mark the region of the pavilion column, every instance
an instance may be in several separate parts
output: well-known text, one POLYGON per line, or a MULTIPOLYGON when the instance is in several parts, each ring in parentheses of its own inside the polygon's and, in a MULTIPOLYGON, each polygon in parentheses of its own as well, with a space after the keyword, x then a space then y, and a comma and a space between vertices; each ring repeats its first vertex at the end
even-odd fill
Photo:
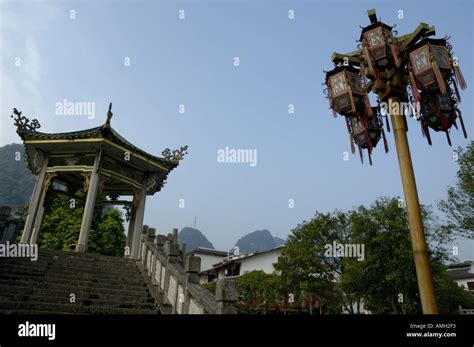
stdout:
POLYGON ((45 200, 48 193, 49 188, 53 180, 57 175, 56 173, 47 173, 45 177, 40 200, 35 220, 29 244, 33 244, 37 243, 38 238, 45 211, 45 200))
POLYGON ((147 189, 147 185, 145 182, 136 199, 137 199, 137 204, 135 214, 135 220, 133 224, 133 234, 132 241, 131 258, 138 259, 138 254, 140 243, 140 238, 142 234, 144 217, 145 207, 147 189))
POLYGON ((30 240, 29 244, 35 244, 37 241, 40 229, 44 214, 45 207, 44 207, 46 192, 42 191, 41 197, 35 221, 30 240))
POLYGON ((134 230, 134 226, 136 213, 136 209, 134 205, 132 205, 130 209, 130 216, 127 235, 127 245, 129 252, 129 257, 131 254, 132 244, 133 240, 134 230))
POLYGON ((43 220, 44 212, 45 208, 44 203, 46 199, 47 194, 53 180, 57 175, 55 172, 47 172, 44 179, 44 183, 42 188, 40 202, 38 207, 38 211, 36 213, 35 223, 33 227, 33 231, 30 239, 30 243, 33 244, 37 242, 43 220))
POLYGON ((30 239, 34 224, 35 224, 35 220, 40 204, 41 195, 48 165, 49 157, 48 155, 44 155, 42 158, 41 168, 36 181, 34 189, 32 194, 27 217, 23 233, 21 239, 20 243, 28 243, 30 239))
POLYGON ((78 241, 76 245, 75 251, 78 252, 84 253, 87 251, 88 235, 92 220, 99 185, 100 177, 100 168, 101 164, 102 150, 100 150, 96 155, 93 168, 90 174, 89 182, 87 192, 87 196, 84 208, 80 232, 78 241))

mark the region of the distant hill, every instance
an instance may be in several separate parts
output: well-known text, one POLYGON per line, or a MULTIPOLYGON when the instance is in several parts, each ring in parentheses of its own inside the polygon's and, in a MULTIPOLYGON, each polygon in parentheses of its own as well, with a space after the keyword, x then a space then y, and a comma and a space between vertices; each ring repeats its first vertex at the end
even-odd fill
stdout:
POLYGON ((242 253, 261 252, 269 250, 278 246, 285 243, 283 239, 272 236, 269 230, 265 229, 263 230, 258 230, 248 234, 238 240, 235 246, 239 248, 239 252, 242 253))
POLYGON ((193 250, 196 248, 200 247, 214 249, 214 247, 210 241, 197 229, 189 227, 184 227, 178 234, 178 243, 182 243, 186 244, 186 251, 188 252, 193 250))
POLYGON ((36 176, 33 175, 26 166, 24 158, 24 149, 23 145, 17 144, 11 144, 0 147, 0 205, 6 205, 13 208, 29 204, 31 195, 35 182, 36 176), (16 160, 17 151, 21 155, 21 160, 16 160))
POLYGON ((275 245, 275 247, 285 244, 286 241, 283 239, 278 237, 274 237, 275 245))

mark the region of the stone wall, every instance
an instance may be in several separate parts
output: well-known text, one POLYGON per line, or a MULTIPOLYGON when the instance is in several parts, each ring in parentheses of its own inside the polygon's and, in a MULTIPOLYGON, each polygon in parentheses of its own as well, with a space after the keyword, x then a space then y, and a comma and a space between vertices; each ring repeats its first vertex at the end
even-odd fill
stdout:
POLYGON ((201 264, 201 258, 194 256, 184 256, 184 251, 177 242, 177 229, 173 229, 173 233, 166 235, 155 235, 155 229, 144 226, 141 238, 138 262, 150 288, 160 305, 160 312, 168 314, 237 314, 235 304, 238 298, 237 279, 222 279, 217 282, 215 296, 199 283, 199 275, 201 264))

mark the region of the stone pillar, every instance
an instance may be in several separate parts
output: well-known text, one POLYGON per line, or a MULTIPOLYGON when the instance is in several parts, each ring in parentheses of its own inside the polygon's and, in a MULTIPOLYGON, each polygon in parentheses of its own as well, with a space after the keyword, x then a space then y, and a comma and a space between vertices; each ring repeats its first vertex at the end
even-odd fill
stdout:
POLYGON ((40 230, 44 215, 45 209, 45 200, 47 196, 50 187, 54 178, 58 175, 53 172, 45 175, 44 183, 42 187, 42 191, 40 200, 37 213, 35 219, 34 227, 33 228, 29 243, 33 244, 37 243, 38 235, 39 237, 40 230))
POLYGON ((37 241, 39 234, 44 214, 45 208, 44 204, 45 202, 46 193, 44 190, 41 196, 41 197, 39 206, 35 220, 33 230, 31 235, 30 244, 34 244, 38 242, 37 241))
POLYGON ((32 230, 34 225, 35 219, 39 206, 41 195, 42 189, 44 182, 49 159, 49 155, 43 155, 42 161, 41 168, 36 181, 34 189, 32 194, 27 217, 24 229, 20 243, 28 243, 30 239, 32 230))
POLYGON ((188 314, 189 312, 190 296, 188 287, 190 283, 199 284, 199 274, 201 267, 201 258, 196 256, 189 255, 185 259, 184 265, 184 269, 186 274, 186 277, 184 289, 184 293, 185 299, 183 303, 182 310, 182 314, 188 314))
POLYGON ((156 250, 159 252, 164 252, 164 247, 166 240, 166 236, 164 235, 158 234, 156 237, 155 243, 156 245, 156 250))
POLYGON ((145 209, 146 198, 147 188, 146 184, 144 184, 137 197, 137 203, 135 219, 133 230, 134 230, 133 235, 132 241, 131 258, 138 259, 139 256, 140 240, 143 228, 144 215, 145 209))
POLYGON ((217 279, 215 298, 216 296, 217 306, 216 314, 236 314, 238 309, 234 306, 238 299, 238 278, 227 278, 218 280, 217 279))
POLYGON ((178 243, 178 230, 177 228, 173 228, 172 235, 172 239, 173 243, 178 243))
POLYGON ((191 255, 186 257, 185 262, 186 281, 189 283, 199 283, 199 274, 201 266, 201 258, 196 256, 191 256, 191 255))
POLYGON ((176 263, 178 262, 179 250, 179 245, 174 243, 171 242, 173 241, 167 241, 164 246, 164 250, 166 255, 167 255, 167 259, 168 263, 176 263))
POLYGON ((88 186, 87 196, 84 208, 79 238, 75 251, 78 252, 85 253, 87 250, 88 236, 92 220, 96 199, 99 183, 101 163, 102 151, 101 149, 97 154, 94 163, 93 169, 90 176, 90 180, 88 186))

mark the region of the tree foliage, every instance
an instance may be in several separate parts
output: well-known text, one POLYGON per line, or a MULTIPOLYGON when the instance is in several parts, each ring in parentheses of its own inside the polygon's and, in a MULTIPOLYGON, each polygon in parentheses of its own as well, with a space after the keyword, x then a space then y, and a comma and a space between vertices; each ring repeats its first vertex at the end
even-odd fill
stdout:
MULTIPOLYGON (((339 211, 323 214, 317 212, 313 219, 297 226, 289 237, 276 267, 280 272, 285 293, 295 293, 296 302, 303 300, 307 293, 314 293, 323 306, 325 313, 339 313, 343 310, 349 313, 356 313, 363 303, 368 310, 374 313, 412 314, 421 312, 417 281, 406 211, 396 198, 380 198, 369 207, 360 206, 345 213, 339 211), (364 245, 364 256, 362 262, 354 257, 333 257, 325 254, 325 247, 335 241, 342 244, 364 245)), ((452 239, 448 229, 442 227, 429 209, 425 207, 422 210, 426 236, 431 250, 430 255, 437 298, 441 313, 454 313, 459 305, 472 308, 472 293, 463 292, 448 275, 442 261, 448 259, 444 248, 446 243, 452 239)))
MULTIPOLYGON (((79 203, 80 199, 77 199, 77 204, 71 205, 71 198, 63 196, 59 196, 54 199, 44 218, 41 229, 40 238, 40 243, 41 247, 66 250, 69 250, 72 245, 76 244, 78 239, 82 220, 83 208, 79 203)), ((116 209, 112 208, 95 207, 88 241, 90 249, 99 254, 118 256, 123 256, 126 242, 125 231, 123 225, 122 213, 116 209)))
POLYGON ((281 287, 281 281, 280 276, 274 274, 268 274, 260 270, 246 273, 239 277, 239 309, 240 313, 266 313, 275 309, 277 304, 282 304, 284 300, 284 293, 281 287))
POLYGON ((449 187, 447 199, 440 202, 438 206, 447 216, 449 223, 449 227, 456 231, 461 235, 469 238, 474 239, 474 141, 472 141, 464 151, 459 147, 457 151, 459 168, 457 174, 457 182, 455 187, 449 187))

